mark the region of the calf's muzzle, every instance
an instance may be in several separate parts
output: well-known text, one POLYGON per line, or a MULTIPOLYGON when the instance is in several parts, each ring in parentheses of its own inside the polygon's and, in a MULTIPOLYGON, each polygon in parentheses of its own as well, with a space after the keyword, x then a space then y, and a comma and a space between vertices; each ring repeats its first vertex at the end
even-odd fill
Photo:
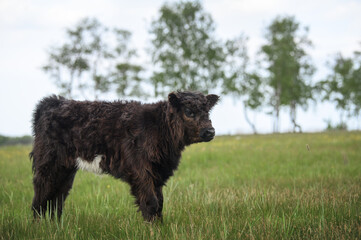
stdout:
POLYGON ((215 130, 212 126, 211 128, 202 128, 200 132, 200 136, 202 140, 206 142, 210 141, 214 138, 215 134, 215 130))

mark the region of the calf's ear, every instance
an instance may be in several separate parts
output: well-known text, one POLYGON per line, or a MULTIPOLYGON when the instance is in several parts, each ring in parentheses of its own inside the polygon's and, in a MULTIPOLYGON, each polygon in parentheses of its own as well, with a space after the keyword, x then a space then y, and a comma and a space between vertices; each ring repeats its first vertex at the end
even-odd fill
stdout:
POLYGON ((177 109, 179 109, 181 104, 180 101, 179 96, 178 98, 177 93, 173 92, 171 92, 168 96, 168 100, 173 107, 177 109))
POLYGON ((214 94, 210 94, 206 96, 207 100, 207 104, 210 110, 219 100, 219 96, 214 94))

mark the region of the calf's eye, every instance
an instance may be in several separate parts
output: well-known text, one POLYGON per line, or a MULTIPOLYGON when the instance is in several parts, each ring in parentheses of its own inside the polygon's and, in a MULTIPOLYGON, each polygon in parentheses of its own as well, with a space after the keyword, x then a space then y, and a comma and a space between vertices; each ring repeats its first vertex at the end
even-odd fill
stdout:
POLYGON ((193 118, 195 115, 190 109, 186 108, 185 109, 185 115, 190 118, 193 118))

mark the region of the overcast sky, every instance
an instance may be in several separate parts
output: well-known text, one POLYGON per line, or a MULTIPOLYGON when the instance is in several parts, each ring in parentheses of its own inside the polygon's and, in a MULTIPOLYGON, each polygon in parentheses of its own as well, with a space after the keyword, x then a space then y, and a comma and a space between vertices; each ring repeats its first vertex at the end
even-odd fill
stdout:
MULTIPOLYGON (((61 44, 65 37, 65 29, 73 26, 81 19, 85 17, 95 17, 105 25, 130 30, 132 34, 132 43, 142 58, 141 61, 146 61, 145 49, 149 41, 148 31, 151 20, 157 16, 159 9, 164 2, 160 0, 135 0, 131 1, 119 0, 104 0, 100 1, 82 0, 64 0, 60 1, 38 0, 0 0, 0 134, 15 136, 31 134, 31 116, 36 103, 45 96, 59 92, 48 78, 41 70, 41 66, 45 64, 47 59, 46 50, 51 46, 61 44)), ((216 32, 219 38, 224 39, 233 38, 244 32, 249 38, 248 45, 251 59, 264 42, 264 30, 277 15, 294 15, 301 25, 310 27, 309 36, 315 46, 309 52, 318 70, 314 77, 315 82, 327 74, 326 61, 333 58, 337 52, 341 52, 344 56, 351 56, 353 51, 361 48, 361 0, 289 0, 206 0, 202 2, 205 10, 211 14, 217 26, 216 32)), ((221 103, 217 105, 212 113, 213 124, 218 134, 239 133, 249 133, 251 130, 244 119, 240 102, 224 96, 221 103)), ((326 125, 325 120, 329 119, 334 123, 339 122, 339 115, 332 104, 310 105, 308 111, 298 110, 298 120, 305 131, 319 131, 324 129, 326 125)), ((267 114, 251 114, 251 118, 255 121, 260 132, 266 133, 272 131, 272 119, 267 114)), ((281 131, 289 131, 291 126, 287 112, 283 111, 281 117, 281 131)), ((355 119, 348 121, 350 127, 354 129, 361 126, 355 119)))

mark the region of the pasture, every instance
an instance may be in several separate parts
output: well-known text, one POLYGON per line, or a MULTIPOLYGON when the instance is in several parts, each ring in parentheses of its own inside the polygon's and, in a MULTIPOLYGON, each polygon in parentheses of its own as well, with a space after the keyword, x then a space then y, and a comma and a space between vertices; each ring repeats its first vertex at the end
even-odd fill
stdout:
POLYGON ((66 202, 62 219, 53 222, 46 219, 39 221, 33 221, 30 207, 33 195, 31 165, 28 155, 32 146, 9 146, 0 148, 0 239, 361 239, 361 132, 335 132, 331 133, 263 135, 251 136, 221 136, 209 143, 196 144, 187 148, 183 155, 179 168, 164 189, 164 216, 163 223, 157 222, 152 224, 144 222, 141 215, 136 209, 127 184, 108 176, 97 176, 93 174, 79 171, 76 176, 74 185, 66 202))

